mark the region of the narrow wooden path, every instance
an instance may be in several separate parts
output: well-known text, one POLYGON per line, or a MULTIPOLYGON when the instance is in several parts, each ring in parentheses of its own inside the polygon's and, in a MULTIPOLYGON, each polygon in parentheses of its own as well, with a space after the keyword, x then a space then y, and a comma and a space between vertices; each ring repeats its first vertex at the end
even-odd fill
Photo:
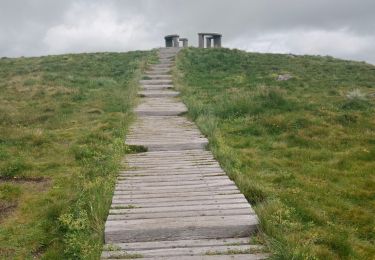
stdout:
POLYGON ((147 147, 147 152, 129 155, 125 158, 126 170, 120 172, 105 229, 105 248, 102 254, 102 259, 127 259, 131 258, 192 260, 199 259, 219 260, 224 259, 263 259, 267 256, 261 252, 263 247, 249 243, 250 235, 256 231, 258 223, 257 217, 249 204, 233 182, 228 178, 210 152, 205 149, 208 142, 195 125, 182 115, 188 108, 177 98, 178 92, 174 91, 170 72, 178 48, 164 48, 159 51, 160 63, 152 66, 146 74, 147 79, 141 81, 141 90, 139 94, 143 100, 135 110, 138 116, 126 139, 127 144, 147 147))

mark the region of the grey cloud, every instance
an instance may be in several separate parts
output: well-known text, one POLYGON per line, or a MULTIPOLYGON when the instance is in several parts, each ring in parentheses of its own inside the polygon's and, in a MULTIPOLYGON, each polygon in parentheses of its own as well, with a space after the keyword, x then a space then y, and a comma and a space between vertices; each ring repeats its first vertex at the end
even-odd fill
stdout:
POLYGON ((178 33, 189 38, 192 44, 196 45, 197 37, 196 33, 200 31, 222 32, 224 36, 223 42, 225 46, 241 48, 251 51, 278 51, 325 55, 329 54, 344 58, 364 60, 375 63, 375 1, 371 0, 317 0, 313 1, 307 0, 188 0, 69 0, 61 1, 39 0, 5 0, 0 2, 0 56, 40 55, 69 52, 94 51, 121 51, 152 48, 163 45, 163 35, 171 33, 178 33))

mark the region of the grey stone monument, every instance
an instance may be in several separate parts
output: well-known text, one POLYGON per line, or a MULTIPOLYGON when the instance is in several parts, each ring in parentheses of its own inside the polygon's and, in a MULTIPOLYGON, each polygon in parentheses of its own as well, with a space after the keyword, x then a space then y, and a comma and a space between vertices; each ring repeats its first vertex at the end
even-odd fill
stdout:
POLYGON ((165 39, 166 48, 167 47, 179 47, 179 35, 175 34, 173 35, 168 35, 164 37, 165 39))
POLYGON ((213 42, 213 47, 215 48, 219 48, 221 47, 221 43, 222 35, 217 33, 198 33, 198 42, 199 48, 204 48, 205 46, 205 40, 206 38, 207 48, 211 48, 212 44, 212 40, 213 42))
POLYGON ((182 42, 182 47, 185 47, 183 48, 188 47, 188 39, 186 38, 181 38, 178 40, 182 42))

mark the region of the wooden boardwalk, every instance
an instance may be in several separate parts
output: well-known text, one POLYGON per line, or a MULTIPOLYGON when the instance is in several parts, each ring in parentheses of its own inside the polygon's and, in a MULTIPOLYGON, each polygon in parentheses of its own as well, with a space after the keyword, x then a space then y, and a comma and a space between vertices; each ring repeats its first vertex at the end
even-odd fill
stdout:
POLYGON ((264 259, 267 255, 262 253, 262 247, 249 242, 250 235, 256 231, 258 223, 257 217, 249 204, 233 182, 228 178, 210 152, 205 149, 208 142, 193 123, 181 115, 187 111, 186 106, 177 98, 178 92, 174 91, 172 79, 169 73, 178 49, 166 48, 159 51, 160 63, 152 66, 145 80, 141 80, 141 90, 139 94, 143 99, 135 111, 139 117, 131 128, 126 139, 127 144, 147 147, 147 152, 128 155, 125 162, 126 169, 120 172, 105 229, 105 244, 102 259, 127 259, 131 258, 192 260, 201 259, 215 260, 228 259, 264 259))

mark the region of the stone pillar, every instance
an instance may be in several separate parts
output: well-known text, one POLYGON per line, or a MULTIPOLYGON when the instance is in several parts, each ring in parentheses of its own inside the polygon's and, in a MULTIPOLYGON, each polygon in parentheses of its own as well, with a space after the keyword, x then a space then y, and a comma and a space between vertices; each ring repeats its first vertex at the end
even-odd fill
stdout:
POLYGON ((181 41, 183 45, 182 47, 186 48, 187 46, 188 48, 188 39, 186 38, 180 38, 179 41, 181 41))
POLYGON ((200 33, 198 33, 198 42, 199 48, 204 48, 204 43, 205 39, 204 38, 204 34, 200 33))
POLYGON ((173 47, 173 42, 171 38, 165 38, 165 46, 168 47, 173 47))
POLYGON ((223 36, 219 35, 217 36, 215 36, 213 37, 214 45, 215 48, 221 48, 221 37, 223 36))
POLYGON ((177 36, 173 37, 173 47, 179 47, 179 38, 180 37, 177 36))
POLYGON ((168 35, 164 37, 165 39, 166 47, 179 47, 179 35, 168 35))
POLYGON ((211 48, 212 46, 212 39, 214 38, 211 37, 207 37, 206 40, 206 44, 207 42, 206 46, 207 48, 211 48))
POLYGON ((183 47, 186 48, 188 47, 188 39, 185 39, 183 42, 183 47))

